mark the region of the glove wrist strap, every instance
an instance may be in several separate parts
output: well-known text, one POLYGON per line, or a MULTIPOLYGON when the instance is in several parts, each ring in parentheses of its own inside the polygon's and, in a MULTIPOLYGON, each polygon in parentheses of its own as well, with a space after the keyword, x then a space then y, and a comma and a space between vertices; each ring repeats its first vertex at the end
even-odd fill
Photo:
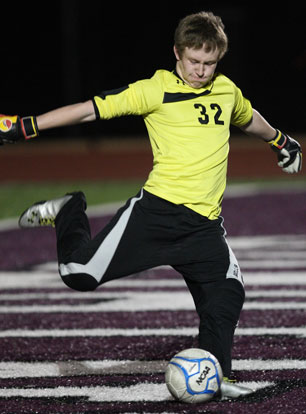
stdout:
POLYGON ((21 118, 20 123, 21 121, 21 126, 22 132, 26 140, 29 139, 36 137, 39 135, 38 126, 37 127, 36 117, 34 116, 27 116, 29 117, 25 117, 21 118))
POLYGON ((287 137, 284 135, 278 130, 276 130, 276 135, 274 139, 268 142, 272 147, 272 148, 274 147, 280 150, 284 147, 287 141, 287 137))

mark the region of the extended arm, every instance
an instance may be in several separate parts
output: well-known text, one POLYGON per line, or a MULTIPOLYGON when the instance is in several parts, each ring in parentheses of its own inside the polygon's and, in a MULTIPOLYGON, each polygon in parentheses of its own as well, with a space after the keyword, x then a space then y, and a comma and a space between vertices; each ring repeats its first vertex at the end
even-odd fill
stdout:
POLYGON ((259 112, 253 109, 253 116, 250 122, 242 127, 241 128, 245 133, 259 138, 269 143, 272 150, 276 153, 278 160, 278 164, 286 173, 295 173, 301 171, 302 165, 302 151, 299 143, 287 135, 273 128, 262 116, 259 112))
POLYGON ((37 116, 36 120, 39 131, 47 129, 72 125, 87 122, 94 121, 96 118, 93 103, 90 99, 88 101, 71 105, 65 106, 51 111, 41 115, 37 116))
POLYGON ((89 99, 88 101, 62 107, 43 114, 36 117, 32 116, 21 118, 18 116, 12 116, 0 115, 0 144, 4 142, 13 143, 21 139, 27 139, 32 138, 38 135, 39 131, 54 128, 78 124, 86 122, 94 121, 96 118, 93 102, 89 99))
POLYGON ((254 109, 253 110, 253 116, 250 122, 247 124, 241 127, 241 131, 242 129, 246 134, 254 136, 263 139, 263 140, 268 142, 274 139, 276 134, 276 130, 265 120, 259 112, 254 109))

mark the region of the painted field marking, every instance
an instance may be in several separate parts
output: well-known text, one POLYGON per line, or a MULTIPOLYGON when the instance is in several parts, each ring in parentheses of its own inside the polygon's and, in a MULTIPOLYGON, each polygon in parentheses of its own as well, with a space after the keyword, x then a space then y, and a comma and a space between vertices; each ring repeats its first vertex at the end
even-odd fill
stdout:
POLYGON ((259 271, 257 272, 250 272, 244 271, 243 274, 244 280, 246 287, 253 285, 254 286, 271 286, 275 285, 280 286, 287 286, 298 285, 305 286, 306 282, 305 271, 300 271, 270 272, 259 271))
POLYGON ((306 269, 306 260, 298 259, 293 260, 285 259, 283 260, 282 258, 277 260, 276 259, 268 260, 264 259, 252 260, 239 259, 239 264, 242 270, 245 269, 306 269))
MULTIPOLYGON (((135 336, 196 336, 198 333, 198 327, 180 327, 178 328, 164 328, 142 329, 134 328, 130 329, 118 328, 103 328, 81 329, 42 329, 32 330, 24 329, 4 330, 0 331, 0 338, 9 338, 17 337, 36 338, 51 337, 49 338, 62 337, 109 337, 122 336, 126 337, 135 336)), ((292 327, 268 328, 264 327, 248 328, 237 328, 235 332, 235 336, 245 336, 282 335, 302 337, 306 337, 306 326, 304 327, 292 327)))
MULTIPOLYGON (((173 311, 177 310, 194 310, 194 304, 190 293, 187 291, 166 292, 162 291, 141 292, 128 291, 124 292, 105 292, 99 303, 54 304, 38 305, 39 304, 27 305, 0 306, 0 313, 31 313, 80 312, 84 313, 95 312, 125 312, 169 310, 173 311)), ((306 309, 306 302, 298 302, 294 301, 286 302, 282 301, 276 302, 261 302, 253 301, 244 303, 244 310, 267 310, 306 309)))
POLYGON ((13 398, 19 397, 26 398, 74 398, 82 398, 86 397, 89 401, 104 402, 111 402, 154 401, 158 401, 173 400, 167 389, 166 384, 145 383, 143 384, 139 384, 128 387, 111 387, 107 386, 89 387, 65 387, 47 388, 43 389, 37 388, 18 389, 14 388, 10 388, 0 389, 0 397, 13 398))
POLYGON ((259 249, 255 250, 251 249, 245 250, 236 249, 235 254, 238 259, 239 264, 241 260, 260 261, 263 259, 268 259, 271 261, 272 259, 283 262, 286 260, 295 260, 300 261, 301 259, 305 262, 305 249, 297 250, 289 250, 285 251, 273 250, 268 249, 263 250, 259 249))
MULTIPOLYGON (((52 398, 71 397, 82 398, 86 397, 89 401, 104 402, 111 402, 154 401, 169 401, 173 400, 167 388, 165 383, 158 384, 156 383, 140 383, 142 384, 133 385, 129 387, 112 387, 108 386, 92 387, 61 387, 41 389, 39 388, 30 388, 24 389, 10 388, 0 389, 0 397, 13 398, 19 397, 26 398, 52 398)), ((260 389, 275 385, 273 382, 262 381, 258 382, 240 382, 241 385, 248 386, 255 390, 260 389)))
MULTIPOLYGON (((153 373, 156 374, 163 374, 169 361, 163 360, 152 361, 130 360, 103 360, 89 361, 70 361, 48 362, 0 362, 0 378, 29 378, 52 377, 70 376, 91 375, 128 375, 153 373)), ((248 359, 238 360, 232 360, 233 370, 237 371, 278 370, 306 370, 306 360, 295 360, 291 359, 273 360, 248 359)))
POLYGON ((306 246, 306 235, 302 234, 298 235, 299 234, 281 234, 279 235, 266 235, 246 236, 228 237, 228 241, 235 253, 240 249, 240 253, 247 251, 251 249, 257 249, 263 251, 267 251, 267 249, 271 249, 273 251, 279 250, 280 258, 282 250, 286 252, 289 250, 293 251, 300 250, 304 250, 306 246))
MULTIPOLYGON (((110 294, 106 291, 106 285, 102 289, 92 292, 76 292, 71 290, 67 290, 60 292, 52 293, 45 292, 25 293, 0 293, 0 301, 12 301, 16 302, 20 301, 37 300, 65 300, 63 299, 72 300, 86 300, 91 299, 93 300, 109 298, 110 294)), ((306 289, 302 290, 303 289, 298 290, 294 289, 290 290, 286 289, 272 289, 268 290, 246 290, 246 298, 290 298, 294 299, 299 298, 306 298, 306 289)), ((148 283, 151 281, 142 281, 141 284, 136 283, 131 286, 126 286, 126 289, 130 288, 141 287, 146 288, 151 287, 156 292, 164 287, 168 287, 168 281, 162 280, 164 281, 159 280, 158 283, 148 283)), ((180 287, 186 291, 187 289, 184 283, 170 283, 170 287, 180 287)), ((113 289, 112 291, 113 297, 117 298, 120 293, 118 292, 114 294, 113 289)))
POLYGON ((270 290, 247 290, 246 293, 246 297, 249 298, 254 298, 258 297, 261 298, 265 297, 274 298, 278 297, 287 298, 299 298, 306 297, 306 290, 298 290, 294 289, 290 290, 286 289, 278 289, 276 290, 272 289, 270 290))
MULTIPOLYGON (((33 289, 61 288, 72 294, 76 293, 64 285, 57 272, 46 272, 42 269, 39 270, 15 272, 11 271, 0 271, 0 290, 15 289, 24 289, 28 288, 33 289)), ((259 271, 243 271, 243 275, 246 286, 251 285, 260 285, 264 286, 269 285, 287 286, 296 285, 306 286, 306 271, 299 270, 273 271, 259 271)), ((166 267, 150 269, 153 271, 160 271, 171 272, 172 278, 163 277, 162 279, 155 279, 145 278, 145 271, 137 278, 134 276, 112 281, 105 284, 98 288, 97 292, 91 292, 92 295, 96 294, 104 289, 110 288, 157 287, 187 287, 182 277, 169 267, 166 267)))

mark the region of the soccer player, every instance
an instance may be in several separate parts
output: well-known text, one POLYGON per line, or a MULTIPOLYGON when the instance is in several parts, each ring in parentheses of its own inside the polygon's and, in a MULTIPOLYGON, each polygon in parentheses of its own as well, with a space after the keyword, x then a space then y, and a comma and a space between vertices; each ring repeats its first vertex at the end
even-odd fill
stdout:
POLYGON ((276 153, 279 166, 287 173, 298 173, 301 168, 301 148, 298 142, 273 127, 254 109, 238 87, 227 77, 216 71, 217 64, 227 51, 228 40, 221 19, 210 12, 201 12, 187 16, 179 22, 174 38, 175 71, 157 70, 152 77, 115 90, 104 91, 88 101, 59 108, 38 116, 2 116, 0 120, 1 139, 3 143, 35 137, 46 129, 133 114, 141 115, 146 125, 154 157, 153 168, 142 189, 119 210, 107 226, 91 239, 89 222, 85 213, 86 201, 83 192, 69 193, 59 198, 34 204, 21 215, 19 222, 21 228, 51 225, 56 229, 59 272, 65 284, 75 290, 89 291, 108 281, 161 265, 170 265, 182 275, 192 295, 199 318, 199 346, 215 355, 221 365, 225 377, 221 387, 222 396, 233 398, 248 394, 253 391, 231 382, 231 352, 234 333, 245 298, 243 280, 238 262, 227 241, 220 212, 226 181, 230 124, 235 125, 245 132, 264 140, 276 153))

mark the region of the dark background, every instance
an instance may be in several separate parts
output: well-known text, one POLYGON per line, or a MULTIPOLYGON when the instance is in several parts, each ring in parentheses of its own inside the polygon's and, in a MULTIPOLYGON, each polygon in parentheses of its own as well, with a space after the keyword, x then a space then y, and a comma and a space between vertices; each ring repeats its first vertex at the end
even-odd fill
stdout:
MULTIPOLYGON (((173 34, 179 19, 188 14, 202 10, 209 10, 222 17, 229 39, 229 50, 219 65, 218 70, 230 77, 242 90, 244 94, 252 103, 273 125, 290 133, 305 131, 306 50, 305 14, 301 3, 288 2, 276 8, 267 10, 257 3, 253 6, 230 2, 190 1, 184 3, 172 2, 115 2, 70 0, 24 2, 17 6, 2 5, 1 44, 1 84, 0 113, 26 115, 39 114, 59 106, 89 99, 103 90, 119 87, 142 78, 151 77, 156 69, 173 69, 175 64, 173 52, 173 34)), ((55 136, 87 135, 105 137, 110 134, 141 135, 144 131, 144 125, 140 117, 129 117, 48 132, 55 136)))

